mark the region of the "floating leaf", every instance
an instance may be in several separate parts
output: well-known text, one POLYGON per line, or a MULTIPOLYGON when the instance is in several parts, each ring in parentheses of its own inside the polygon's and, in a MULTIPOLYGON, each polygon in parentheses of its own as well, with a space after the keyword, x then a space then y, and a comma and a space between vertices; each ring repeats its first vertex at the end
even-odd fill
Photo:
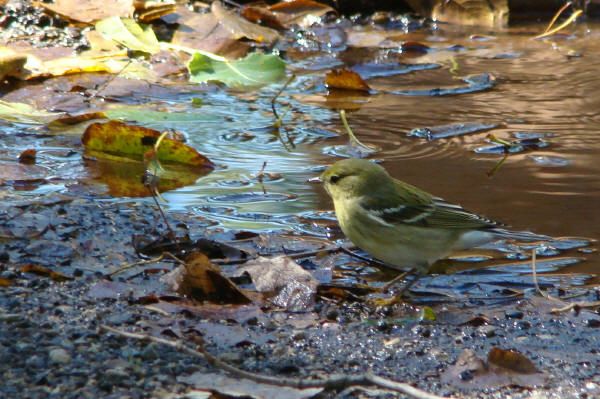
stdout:
POLYGON ((121 44, 129 49, 154 54, 160 50, 160 45, 150 26, 139 24, 133 20, 128 18, 111 17, 99 21, 95 24, 96 30, 100 32, 104 37, 111 39, 121 44))
POLYGON ((198 83, 203 83, 209 81, 219 81, 233 87, 250 87, 263 85, 279 81, 285 76, 285 62, 277 56, 258 53, 253 53, 240 60, 232 61, 219 61, 199 53, 195 53, 189 63, 188 67, 190 74, 190 81, 198 83))
MULTIPOLYGON (((94 155, 106 159, 115 159, 114 156, 121 160, 128 159, 142 161, 145 153, 151 148, 160 135, 158 131, 139 126, 127 124, 115 121, 104 123, 94 123, 87 128, 82 138, 82 142, 87 151, 93 151, 94 155)), ((180 142, 165 138, 158 151, 158 158, 162 162, 183 164, 204 169, 214 167, 212 162, 192 148, 180 142)))
POLYGON ((344 69, 339 70, 334 70, 327 73, 325 80, 325 84, 329 87, 339 89, 343 89, 361 91, 369 91, 370 89, 368 85, 358 73, 344 69))

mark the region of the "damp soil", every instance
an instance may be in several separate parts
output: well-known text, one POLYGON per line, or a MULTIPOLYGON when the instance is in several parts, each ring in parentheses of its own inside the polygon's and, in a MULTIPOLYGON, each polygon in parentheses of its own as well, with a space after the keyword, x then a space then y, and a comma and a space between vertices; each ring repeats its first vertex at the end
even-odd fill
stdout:
MULTIPOLYGON (((152 206, 136 203, 127 204, 51 195, 37 198, 12 196, 4 199, 12 204, 2 207, 3 226, 20 218, 26 228, 13 237, 3 236, 0 252, 3 262, 0 277, 11 283, 0 290, 0 371, 5 379, 0 390, 2 397, 41 398, 112 398, 182 397, 193 385, 195 373, 221 373, 203 361, 159 344, 120 337, 101 330, 100 325, 182 341, 201 333, 211 354, 242 369, 279 377, 316 378, 342 373, 353 375, 370 373, 408 383, 435 394, 477 398, 588 397, 600 396, 599 315, 581 308, 552 315, 553 304, 533 293, 484 302, 472 298, 452 300, 430 305, 438 317, 436 321, 419 321, 412 316, 422 307, 417 296, 398 307, 374 309, 361 301, 320 298, 304 313, 291 313, 268 307, 214 306, 210 312, 206 306, 161 307, 149 305, 143 298, 173 294, 160 280, 161 272, 175 267, 164 261, 107 277, 109 273, 128 263, 139 261, 131 243, 134 236, 154 237, 166 228, 152 206), (451 368, 464 349, 471 349, 484 360, 492 347, 516 350, 529 359, 548 379, 534 387, 500 387, 463 390, 441 380, 443 373, 451 368), (67 281, 23 271, 26 264, 40 264, 69 276, 67 281)), ((189 233, 193 238, 232 239, 231 233, 206 230, 205 222, 191 214, 171 213, 168 217, 177 234, 189 233)), ((388 391, 355 389, 317 394, 318 398, 398 397, 388 391)), ((578 301, 596 299, 597 291, 579 291, 578 301)), ((467 382, 473 376, 466 373, 461 378, 467 382)), ((569 291, 552 293, 568 296, 569 291)))

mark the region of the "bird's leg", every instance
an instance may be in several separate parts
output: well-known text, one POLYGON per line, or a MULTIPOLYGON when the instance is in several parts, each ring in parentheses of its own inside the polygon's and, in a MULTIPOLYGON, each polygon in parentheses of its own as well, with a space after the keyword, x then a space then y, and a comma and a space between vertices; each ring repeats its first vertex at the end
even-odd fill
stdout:
POLYGON ((385 292, 395 285, 401 280, 412 272, 415 269, 410 270, 402 273, 395 277, 377 290, 380 292, 385 292))
POLYGON ((413 279, 406 282, 399 292, 390 298, 380 298, 369 300, 370 303, 375 306, 389 306, 397 304, 402 302, 403 300, 404 293, 421 278, 422 275, 414 273, 417 270, 414 268, 401 274, 393 279, 381 288, 380 291, 381 293, 390 288, 401 279, 409 274, 413 274, 413 279))

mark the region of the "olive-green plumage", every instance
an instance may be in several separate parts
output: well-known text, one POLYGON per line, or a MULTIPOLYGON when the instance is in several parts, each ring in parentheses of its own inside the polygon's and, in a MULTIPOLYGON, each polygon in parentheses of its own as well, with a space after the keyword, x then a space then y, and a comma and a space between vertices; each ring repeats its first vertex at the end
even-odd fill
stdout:
POLYGON ((336 162, 320 176, 325 188, 333 200, 337 219, 344 234, 357 246, 378 259, 398 268, 413 268, 421 274, 427 273, 433 263, 455 251, 480 245, 501 238, 513 238, 526 241, 545 240, 549 238, 526 232, 513 232, 499 228, 500 224, 467 211, 457 205, 453 205, 416 187, 392 178, 380 165, 361 159, 347 159, 336 162))

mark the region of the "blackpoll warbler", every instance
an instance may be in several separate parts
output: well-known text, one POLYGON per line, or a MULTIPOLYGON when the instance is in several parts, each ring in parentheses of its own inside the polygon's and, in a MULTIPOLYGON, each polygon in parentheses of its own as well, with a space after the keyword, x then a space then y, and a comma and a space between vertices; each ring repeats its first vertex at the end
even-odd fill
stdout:
MULTIPOLYGON (((426 274, 433 263, 455 251, 470 248, 499 239, 508 238, 526 241, 550 240, 549 237, 537 235, 529 232, 515 232, 499 228, 500 224, 470 212, 457 205, 450 204, 414 186, 392 178, 383 167, 363 159, 346 159, 337 162, 327 169, 320 177, 328 194, 332 197, 338 222, 343 232, 354 244, 374 257, 396 268, 409 268, 418 276, 426 274)), ((407 289, 407 284, 399 295, 407 289)))

